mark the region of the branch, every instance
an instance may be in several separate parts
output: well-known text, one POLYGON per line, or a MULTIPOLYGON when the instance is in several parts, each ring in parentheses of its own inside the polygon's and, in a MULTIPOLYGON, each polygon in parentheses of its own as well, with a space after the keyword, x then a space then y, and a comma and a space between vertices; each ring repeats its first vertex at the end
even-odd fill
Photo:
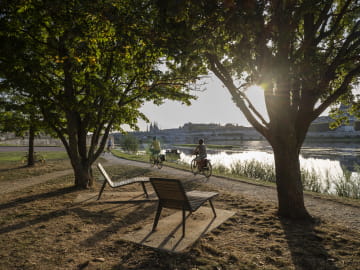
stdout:
POLYGON ((268 124, 263 118, 256 110, 251 103, 243 93, 239 91, 233 83, 233 80, 224 67, 217 58, 215 55, 207 54, 206 56, 210 64, 210 68, 214 73, 225 85, 228 89, 233 98, 234 101, 237 106, 244 114, 247 119, 254 127, 256 129, 263 135, 267 137, 268 128, 268 124), (258 116, 261 121, 263 125, 262 126, 254 116, 253 113, 258 116), (246 106, 244 100, 247 102, 249 107, 246 106))
MULTIPOLYGON (((107 139, 113 124, 114 120, 115 120, 115 116, 113 116, 110 120, 106 128, 105 129, 104 134, 102 138, 99 146, 97 150, 93 156, 92 155, 94 161, 95 160, 101 155, 105 146, 106 142, 107 139)), ((92 143, 92 149, 91 151, 93 151, 95 144, 92 143)), ((98 131, 99 131, 98 134, 100 134, 100 132, 102 129, 103 128, 99 128, 98 131)), ((89 151, 89 155, 91 154, 90 149, 89 151)), ((97 140, 99 138, 98 136, 97 140)))
MULTIPOLYGON (((347 1, 342 8, 340 12, 337 16, 333 26, 330 30, 325 32, 323 31, 321 31, 319 35, 315 40, 316 44, 317 44, 322 40, 330 35, 337 30, 343 18, 346 13, 349 6, 353 0, 347 0, 347 1)), ((321 23, 318 20, 317 25, 321 23)), ((333 3, 330 2, 332 6, 333 3)), ((320 18, 319 19, 320 21, 320 18)), ((323 28, 324 30, 324 27, 323 28)))
POLYGON ((360 21, 358 21, 354 27, 352 33, 347 37, 345 41, 340 48, 338 53, 333 60, 328 66, 323 79, 319 85, 320 89, 326 89, 328 84, 334 77, 334 73, 337 67, 344 62, 349 59, 344 56, 351 51, 356 48, 360 41, 359 36, 360 38, 360 33, 359 31, 355 31, 356 28, 360 26, 360 21), (349 47, 348 47, 350 43, 355 40, 357 41, 349 47))
POLYGON ((345 77, 340 87, 332 94, 315 110, 314 109, 313 119, 314 119, 319 116, 322 112, 334 102, 342 95, 346 93, 348 91, 348 87, 351 82, 356 75, 357 77, 360 73, 360 66, 358 66, 358 67, 349 72, 345 77))

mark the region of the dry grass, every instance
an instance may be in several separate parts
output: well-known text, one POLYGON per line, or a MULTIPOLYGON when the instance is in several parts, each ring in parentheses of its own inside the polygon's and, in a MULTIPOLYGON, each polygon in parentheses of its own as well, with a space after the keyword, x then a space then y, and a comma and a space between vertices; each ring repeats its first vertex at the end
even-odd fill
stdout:
MULTIPOLYGON (((74 203, 74 199, 81 193, 92 191, 82 191, 72 188, 73 177, 63 177, 16 192, 5 194, 0 200, 0 269, 176 269, 349 269, 353 270, 360 265, 360 233, 318 220, 310 224, 299 223, 276 217, 276 206, 265 202, 257 201, 221 190, 220 195, 214 202, 217 208, 236 210, 235 215, 215 230, 200 239, 184 253, 174 254, 119 240, 119 235, 141 228, 143 224, 152 223, 156 206, 154 202, 117 204, 93 203, 82 204, 74 203)), ((127 174, 128 176, 142 174, 150 175, 149 170, 117 166, 106 169, 112 174, 127 174)), ((203 183, 193 183, 187 188, 210 189, 203 183)), ((139 187, 135 185, 124 187, 128 191, 139 191, 139 187)))
POLYGON ((0 182, 3 180, 24 179, 33 176, 37 176, 56 171, 66 170, 71 168, 69 160, 65 159, 59 160, 53 160, 47 161, 43 164, 37 163, 32 167, 28 167, 20 162, 4 162, 0 163, 0 182))

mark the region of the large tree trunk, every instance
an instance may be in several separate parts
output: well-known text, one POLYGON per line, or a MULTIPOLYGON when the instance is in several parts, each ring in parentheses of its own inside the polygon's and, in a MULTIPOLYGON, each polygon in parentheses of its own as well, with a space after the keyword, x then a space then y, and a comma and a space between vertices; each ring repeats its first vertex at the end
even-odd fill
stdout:
POLYGON ((303 188, 301 177, 299 157, 299 149, 289 139, 273 144, 273 148, 275 161, 276 179, 278 199, 278 212, 280 216, 296 219, 309 219, 311 218, 304 205, 303 188))
POLYGON ((84 162, 82 165, 82 162, 76 162, 76 164, 77 165, 73 166, 75 177, 75 185, 76 187, 85 189, 93 186, 94 181, 93 178, 91 166, 92 165, 87 162, 84 162))

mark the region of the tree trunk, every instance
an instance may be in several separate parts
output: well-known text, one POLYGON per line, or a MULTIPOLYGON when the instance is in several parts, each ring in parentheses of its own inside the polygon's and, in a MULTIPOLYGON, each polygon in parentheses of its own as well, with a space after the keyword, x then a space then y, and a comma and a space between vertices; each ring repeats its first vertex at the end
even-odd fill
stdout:
POLYGON ((311 217, 307 211, 304 204, 303 187, 301 179, 301 175, 299 157, 299 149, 288 141, 284 140, 279 143, 273 144, 273 148, 275 161, 276 179, 278 199, 278 212, 280 216, 296 219, 310 219, 311 217))
POLYGON ((27 162, 27 166, 34 166, 35 162, 34 157, 34 144, 35 134, 35 130, 33 126, 34 125, 30 125, 29 130, 29 136, 28 149, 27 162))
POLYGON ((91 164, 86 163, 88 162, 81 163, 83 162, 76 162, 73 166, 75 178, 75 185, 76 187, 84 189, 92 187, 94 183, 94 181, 92 173, 91 164))

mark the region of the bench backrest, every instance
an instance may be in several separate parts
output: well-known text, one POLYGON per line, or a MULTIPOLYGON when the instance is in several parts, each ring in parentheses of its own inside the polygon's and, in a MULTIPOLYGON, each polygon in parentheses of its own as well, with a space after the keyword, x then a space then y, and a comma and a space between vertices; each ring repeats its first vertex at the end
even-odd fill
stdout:
POLYGON ((110 186, 113 187, 115 186, 111 179, 101 164, 102 163, 98 163, 97 166, 100 171, 104 177, 105 178, 105 182, 106 180, 110 186))
POLYGON ((150 181, 157 195, 162 206, 166 208, 178 209, 182 209, 189 210, 190 208, 189 202, 182 184, 180 180, 176 179, 154 178, 150 178, 150 181))

